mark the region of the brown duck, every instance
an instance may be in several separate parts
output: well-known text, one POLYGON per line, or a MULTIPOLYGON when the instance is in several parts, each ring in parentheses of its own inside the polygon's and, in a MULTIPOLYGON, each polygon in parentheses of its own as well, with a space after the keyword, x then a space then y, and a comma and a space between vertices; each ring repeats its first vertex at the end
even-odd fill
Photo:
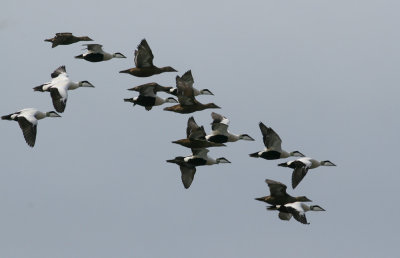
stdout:
POLYGON ((72 33, 66 32, 62 33, 56 33, 56 35, 54 38, 46 39, 44 41, 53 43, 52 44, 52 48, 53 48, 59 45, 68 45, 81 41, 92 41, 92 39, 87 36, 74 36, 72 33))
POLYGON ((294 197, 286 193, 287 186, 285 184, 272 180, 266 179, 265 182, 267 183, 270 190, 271 195, 258 198, 255 198, 255 200, 262 201, 275 206, 278 205, 284 205, 289 203, 298 202, 310 202, 311 200, 304 196, 294 197))
POLYGON ((182 77, 176 76, 177 94, 179 104, 169 107, 163 109, 169 111, 185 114, 203 110, 211 108, 221 108, 213 103, 203 104, 197 101, 194 96, 193 84, 194 82, 191 71, 192 70, 188 70, 182 77))
POLYGON ((203 126, 199 127, 192 116, 188 119, 186 133, 187 137, 186 139, 182 139, 175 141, 172 142, 183 146, 189 148, 197 149, 198 148, 206 148, 211 147, 226 146, 225 144, 217 143, 210 142, 205 139, 206 134, 203 126))
POLYGON ((154 56, 146 40, 144 38, 140 43, 135 51, 134 56, 135 67, 125 70, 119 72, 122 73, 127 73, 139 77, 147 77, 165 72, 177 72, 175 69, 169 66, 160 68, 153 65, 153 60, 154 56))

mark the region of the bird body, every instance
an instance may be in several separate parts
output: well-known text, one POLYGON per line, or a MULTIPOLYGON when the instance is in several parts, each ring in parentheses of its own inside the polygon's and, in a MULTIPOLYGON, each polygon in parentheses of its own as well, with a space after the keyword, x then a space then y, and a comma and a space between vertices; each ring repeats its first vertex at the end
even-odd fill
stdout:
POLYGON ((40 120, 46 117, 61 117, 56 112, 52 111, 46 112, 42 112, 36 109, 32 108, 26 108, 11 114, 0 117, 4 120, 13 120, 18 122, 20 127, 22 131, 26 142, 30 147, 34 147, 36 139, 37 129, 38 120, 40 120))
POLYGON ((260 121, 259 125, 261 132, 263 136, 263 141, 266 148, 262 151, 256 152, 248 155, 251 157, 255 157, 256 158, 260 157, 268 160, 272 160, 286 158, 291 156, 300 157, 304 157, 304 155, 298 151, 288 152, 282 149, 281 145, 282 141, 278 134, 271 128, 266 126, 261 122, 260 121))
POLYGON ((140 96, 133 98, 124 99, 125 102, 131 102, 138 105, 144 106, 148 111, 152 109, 153 106, 157 106, 161 105, 165 103, 175 103, 179 102, 175 99, 171 97, 166 98, 162 98, 156 95, 158 93, 157 92, 161 91, 168 92, 171 87, 166 87, 159 85, 156 83, 148 83, 146 84, 140 85, 133 88, 127 89, 133 91, 138 91, 140 96))
POLYGON ((198 166, 211 165, 223 163, 231 163, 227 159, 223 157, 215 159, 211 158, 207 154, 209 151, 206 149, 192 149, 193 155, 184 157, 180 156, 176 157, 171 160, 167 160, 167 162, 176 164, 180 167, 182 183, 186 189, 189 188, 194 178, 196 171, 196 167, 198 166))
MULTIPOLYGON (((199 90, 193 87, 193 90, 194 96, 203 95, 214 95, 210 90, 206 89, 199 90)), ((169 92, 171 94, 177 96, 177 93, 178 89, 176 88, 172 88, 172 86, 169 92)))
POLYGON ((118 52, 113 54, 103 51, 102 46, 103 45, 97 44, 84 44, 84 46, 87 46, 87 52, 83 54, 74 57, 78 59, 83 59, 90 62, 98 62, 105 61, 109 60, 113 58, 126 58, 124 55, 118 52))
MULTIPOLYGON (((277 205, 276 208, 272 208, 273 209, 277 209, 279 212, 279 218, 283 220, 289 220, 292 216, 298 221, 303 224, 309 224, 307 221, 305 213, 309 211, 325 211, 324 209, 317 205, 312 205, 308 206, 308 205, 302 202, 293 202, 295 203, 290 203, 283 205, 277 205)), ((266 208, 271 209, 271 207, 266 208)))
POLYGON ((266 182, 268 186, 270 191, 270 195, 258 198, 255 198, 255 200, 262 201, 275 206, 278 205, 284 205, 288 203, 299 202, 297 201, 306 202, 310 202, 311 200, 304 196, 302 196, 294 197, 286 193, 287 186, 284 184, 273 180, 267 179, 264 181, 266 182))
POLYGON ((212 131, 209 135, 205 136, 208 141, 218 143, 235 142, 239 140, 245 140, 254 141, 254 139, 248 135, 246 134, 242 134, 238 135, 230 133, 228 130, 229 120, 225 117, 221 115, 214 112, 212 112, 211 115, 213 119, 213 122, 211 123, 212 127, 212 131))
POLYGON ((153 65, 153 61, 154 57, 150 47, 144 38, 140 43, 135 51, 134 56, 134 62, 136 67, 120 71, 120 73, 127 73, 137 77, 148 77, 153 75, 162 73, 167 72, 176 72, 176 70, 169 66, 159 68, 153 65))
POLYGON ((50 92, 54 108, 57 110, 55 111, 62 113, 65 109, 68 97, 68 90, 72 90, 76 89, 80 87, 94 87, 90 82, 84 81, 74 82, 70 80, 66 71, 65 66, 60 66, 51 74, 52 80, 49 82, 33 88, 34 91, 45 92, 50 92))
POLYGON ((194 82, 191 71, 189 69, 182 77, 176 76, 177 94, 179 104, 170 107, 164 108, 164 110, 184 114, 190 113, 203 110, 210 108, 221 108, 213 103, 203 104, 197 101, 194 96, 193 84, 194 82))
POLYGON ((278 164, 278 166, 284 167, 288 167, 294 169, 292 175, 292 185, 293 189, 300 183, 307 173, 309 169, 313 169, 318 167, 321 166, 337 166, 328 160, 322 161, 320 161, 316 160, 309 157, 303 157, 301 158, 283 163, 278 164))
POLYGON ((67 45, 75 43, 81 41, 92 41, 92 39, 86 36, 74 36, 72 33, 66 32, 62 33, 56 33, 56 36, 52 38, 49 39, 45 39, 44 41, 53 43, 52 44, 52 48, 53 48, 59 45, 67 45))
POLYGON ((216 143, 208 141, 205 139, 206 134, 203 126, 199 127, 192 116, 188 120, 187 124, 186 133, 187 138, 186 139, 182 139, 175 141, 172 142, 178 144, 179 144, 185 147, 196 149, 201 148, 215 147, 222 146, 227 146, 225 145, 220 143, 216 143))

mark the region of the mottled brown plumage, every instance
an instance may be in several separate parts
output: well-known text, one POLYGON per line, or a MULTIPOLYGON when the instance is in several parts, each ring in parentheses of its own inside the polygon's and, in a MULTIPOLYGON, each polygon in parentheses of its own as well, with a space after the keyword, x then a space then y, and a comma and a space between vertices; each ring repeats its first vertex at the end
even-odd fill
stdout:
POLYGON ((144 38, 140 43, 135 51, 134 58, 135 65, 136 67, 121 71, 119 73, 127 73, 137 77, 147 77, 165 72, 176 72, 176 70, 169 66, 160 68, 153 65, 153 60, 154 56, 146 40, 144 38))
POLYGON ((213 147, 226 146, 226 145, 220 143, 216 143, 210 142, 205 139, 206 134, 203 126, 199 127, 192 116, 188 120, 186 132, 187 137, 186 139, 182 139, 175 141, 172 142, 188 148, 194 148, 192 149, 213 147))
POLYGON ((75 36, 68 32, 63 32, 65 33, 56 33, 56 35, 54 38, 46 39, 44 41, 53 43, 52 44, 52 48, 53 48, 59 45, 67 45, 75 43, 81 41, 92 41, 92 39, 86 36, 75 36))
POLYGON ((282 183, 272 180, 266 179, 265 182, 267 183, 270 190, 270 195, 254 199, 257 200, 262 201, 275 206, 276 205, 284 205, 288 203, 299 202, 297 201, 306 202, 310 202, 311 200, 304 196, 294 197, 286 193, 287 186, 282 183))
POLYGON ((185 114, 203 110, 211 108, 221 108, 213 103, 203 104, 197 101, 194 96, 194 92, 193 87, 194 81, 192 75, 191 70, 188 70, 182 77, 176 76, 177 94, 179 104, 169 107, 163 109, 169 111, 185 114))

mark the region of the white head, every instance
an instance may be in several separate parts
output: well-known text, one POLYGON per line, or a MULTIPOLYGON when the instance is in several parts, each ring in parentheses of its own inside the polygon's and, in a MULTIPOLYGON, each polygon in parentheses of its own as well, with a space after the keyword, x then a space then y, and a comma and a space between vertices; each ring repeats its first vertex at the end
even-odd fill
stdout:
POLYGON ((46 117, 61 117, 59 114, 54 111, 48 111, 50 112, 46 112, 46 117))
POLYGON ((126 58, 126 56, 125 56, 121 53, 118 52, 113 54, 113 58, 126 58))
POLYGON ((175 98, 171 97, 169 97, 165 99, 165 103, 178 103, 178 102, 175 98))
POLYGON ((290 156, 299 157, 304 157, 306 156, 301 153, 302 152, 296 151, 292 151, 294 152, 290 152, 290 156))
POLYGON ((82 81, 78 82, 79 87, 94 87, 90 82, 86 81, 82 81))
POLYGON ((217 158, 216 161, 217 164, 222 163, 232 163, 230 161, 223 157, 219 158, 217 158))
POLYGON ((214 95, 210 90, 206 89, 203 89, 199 91, 199 94, 204 95, 214 95))
POLYGON ((328 160, 323 161, 319 162, 321 163, 321 166, 336 166, 336 165, 328 160))
POLYGON ((254 141, 254 139, 250 136, 247 134, 241 134, 240 136, 239 134, 239 139, 243 140, 254 141))
POLYGON ((310 208, 310 210, 315 211, 324 211, 326 210, 321 207, 317 205, 311 205, 310 208))

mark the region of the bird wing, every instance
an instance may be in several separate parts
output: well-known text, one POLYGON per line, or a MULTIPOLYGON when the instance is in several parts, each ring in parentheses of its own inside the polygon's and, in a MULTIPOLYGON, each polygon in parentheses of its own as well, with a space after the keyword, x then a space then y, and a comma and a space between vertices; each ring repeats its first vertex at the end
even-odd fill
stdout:
POLYGON ((182 182, 185 188, 188 189, 190 186, 194 178, 194 176, 196 172, 196 168, 193 166, 186 166, 180 165, 181 176, 182 182))
POLYGON ((196 99, 195 101, 193 86, 194 82, 192 75, 191 70, 188 70, 182 77, 176 76, 177 95, 179 103, 182 105, 193 105, 197 103, 196 99))
POLYGON ((168 87, 162 86, 154 82, 150 82, 152 83, 148 83, 141 85, 128 89, 128 90, 141 92, 139 93, 143 95, 148 94, 147 90, 148 91, 152 91, 155 94, 160 91, 163 91, 169 93, 170 91, 173 87, 168 87))
POLYGON ((135 51, 134 56, 134 60, 136 67, 140 68, 153 67, 153 59, 154 57, 150 48, 146 40, 144 38, 140 43, 135 51))
POLYGON ((206 134, 203 126, 199 127, 192 116, 188 120, 187 124, 186 133, 187 138, 191 140, 200 140, 205 139, 206 134))
POLYGON ((208 149, 204 148, 195 148, 197 149, 192 148, 191 151, 192 149, 193 156, 196 156, 197 157, 206 159, 207 158, 207 154, 209 151, 208 149))
POLYGON ((308 168, 304 166, 300 167, 296 167, 293 171, 292 176, 292 187, 294 190, 299 183, 300 183, 307 173, 308 172, 308 168))
POLYGON ((72 36, 73 34, 69 32, 64 32, 60 33, 56 33, 56 36, 72 36))
POLYGON ((228 125, 223 123, 214 123, 210 124, 212 125, 212 131, 213 131, 217 133, 223 134, 227 134, 228 132, 228 125))
POLYGON ((64 74, 67 75, 65 66, 64 65, 59 67, 55 70, 53 70, 55 71, 51 73, 51 78, 55 78, 59 76, 60 74, 64 74))
POLYGON ((291 219, 292 215, 291 213, 283 212, 279 212, 278 217, 282 220, 287 220, 287 221, 291 219))
POLYGON ((267 149, 272 149, 281 152, 281 145, 282 141, 278 134, 271 128, 266 126, 261 122, 260 121, 259 125, 261 132, 263 136, 263 141, 266 148, 267 146, 267 149))
POLYGON ((267 183, 270 190, 271 195, 274 196, 278 197, 279 196, 286 196, 287 194, 286 192, 287 186, 282 183, 273 180, 267 179, 264 181, 267 183))
POLYGON ((229 123, 229 119, 217 113, 213 112, 212 111, 211 116, 213 120, 212 124, 217 123, 222 123, 228 125, 229 123))
POLYGON ((83 44, 83 46, 87 46, 87 50, 93 52, 100 52, 104 51, 102 49, 102 45, 98 44, 83 44))
POLYGON ((37 131, 37 124, 30 121, 25 117, 23 116, 18 116, 18 123, 23 133, 26 143, 31 147, 33 147, 35 144, 36 137, 37 131))
POLYGON ((52 99, 53 105, 57 112, 64 112, 66 105, 68 94, 68 93, 65 87, 51 87, 50 90, 50 94, 52 99))
POLYGON ((300 211, 290 206, 286 206, 287 211, 291 214, 292 214, 295 219, 303 224, 310 224, 307 221, 304 211, 300 211))

